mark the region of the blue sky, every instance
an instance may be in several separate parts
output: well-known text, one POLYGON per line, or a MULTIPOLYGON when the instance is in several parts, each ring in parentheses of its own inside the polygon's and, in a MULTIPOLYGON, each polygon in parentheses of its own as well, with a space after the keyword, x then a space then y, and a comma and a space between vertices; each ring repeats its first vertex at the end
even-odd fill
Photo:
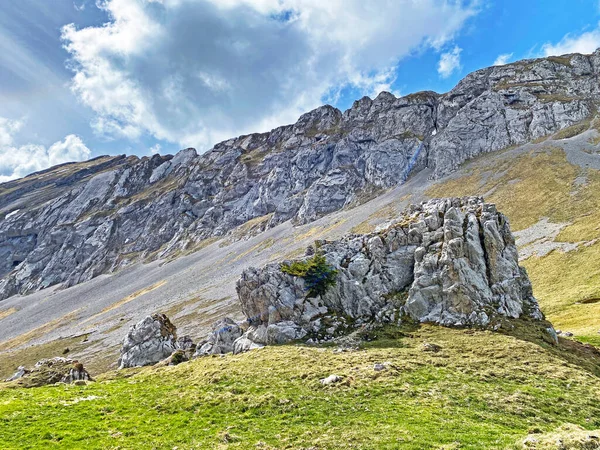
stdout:
POLYGON ((0 182, 59 163, 102 155, 126 153, 147 156, 155 152, 172 153, 189 146, 205 151, 218 141, 244 133, 266 130, 295 121, 300 114, 325 102, 346 110, 355 99, 387 90, 401 96, 419 90, 449 91, 466 73, 497 63, 570 52, 588 53, 600 46, 600 1, 594 0, 375 0, 193 0, 0 0, 0 182))

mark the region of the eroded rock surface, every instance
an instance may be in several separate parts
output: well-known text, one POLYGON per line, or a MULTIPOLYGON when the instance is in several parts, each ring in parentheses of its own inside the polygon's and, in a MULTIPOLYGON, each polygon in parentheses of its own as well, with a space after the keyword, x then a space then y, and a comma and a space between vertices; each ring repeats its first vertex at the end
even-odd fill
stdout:
MULTIPOLYGON (((302 115, 297 122, 265 133, 242 136, 218 144, 201 156, 193 149, 183 150, 174 156, 132 157, 102 157, 84 163, 66 164, 0 186, 0 299, 19 293, 23 294, 57 284, 70 286, 147 258, 171 256, 193 248, 209 237, 221 236, 251 219, 256 219, 255 233, 289 220, 304 224, 341 208, 351 206, 401 182, 406 173, 429 167, 437 178, 456 169, 463 162, 479 154, 529 142, 580 122, 596 112, 595 104, 600 100, 600 51, 590 55, 572 55, 525 61, 474 71, 448 93, 422 92, 399 98, 385 92, 372 99, 364 97, 344 112, 327 105, 302 115)), ((427 308, 426 297, 415 303, 427 308)), ((359 261, 352 270, 363 270, 359 261)), ((433 280, 430 291, 436 290, 433 280)))
POLYGON ((119 361, 119 369, 150 365, 160 362, 169 356, 178 349, 176 328, 164 314, 155 314, 147 317, 131 327, 127 335, 124 340, 119 361))
POLYGON ((406 316, 416 321, 449 326, 496 327, 503 319, 525 317, 536 320, 543 319, 524 268, 519 267, 517 250, 506 217, 478 196, 432 200, 410 208, 382 231, 366 235, 350 235, 338 241, 318 243, 318 251, 337 272, 335 285, 328 288, 325 294, 310 298, 304 278, 284 273, 278 263, 270 264, 261 269, 251 268, 245 271, 238 282, 237 289, 243 311, 249 319, 250 325, 242 337, 259 344, 284 343, 309 336, 330 336, 347 330, 350 325, 371 322, 396 322, 406 316))

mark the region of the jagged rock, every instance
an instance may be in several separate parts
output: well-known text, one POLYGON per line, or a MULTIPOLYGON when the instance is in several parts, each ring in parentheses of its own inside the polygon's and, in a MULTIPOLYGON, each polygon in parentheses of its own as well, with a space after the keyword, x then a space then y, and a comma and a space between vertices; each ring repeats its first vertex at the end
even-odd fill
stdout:
POLYGON ((92 379, 89 374, 84 368, 83 364, 77 361, 73 361, 73 365, 67 374, 62 378, 61 382, 68 383, 74 383, 92 381, 92 379))
POLYGON ((336 274, 335 283, 324 294, 310 297, 310 290, 304 278, 283 272, 280 264, 269 264, 262 269, 250 268, 243 272, 237 286, 242 310, 253 323, 244 336, 255 342, 265 344, 286 342, 321 333, 320 340, 327 339, 343 324, 342 320, 331 322, 337 316, 349 318, 359 324, 371 321, 395 322, 404 315, 420 322, 429 322, 447 326, 488 326, 493 319, 526 317, 538 320, 543 319, 526 273, 518 264, 518 254, 506 217, 478 196, 432 200, 409 208, 386 228, 378 232, 362 236, 350 235, 333 242, 321 242, 319 251, 336 274))
POLYGON ((234 351, 234 342, 241 337, 243 332, 240 326, 233 320, 229 318, 224 318, 213 324, 213 330, 206 341, 198 344, 194 357, 203 356, 213 354, 220 354, 229 353, 234 351))
POLYGON ((127 335, 124 340, 121 350, 121 356, 118 363, 120 369, 132 367, 151 365, 156 363, 170 356, 176 349, 176 328, 164 314, 154 314, 147 317, 131 327, 127 335))
POLYGON ((191 350, 195 348, 195 343, 194 345, 192 338, 188 335, 187 335, 179 337, 176 341, 175 346, 177 350, 187 351, 191 350))
POLYGON ((76 360, 69 359, 62 357, 55 357, 53 358, 40 360, 30 369, 20 366, 16 374, 5 381, 15 381, 20 385, 24 387, 36 387, 58 383, 71 383, 75 384, 79 381, 87 382, 93 380, 89 373, 85 369, 82 363, 76 360))
MULTIPOLYGON (((600 50, 589 56, 575 54, 556 58, 529 60, 480 70, 467 76, 449 93, 420 92, 399 98, 384 92, 372 99, 365 96, 344 113, 328 105, 302 115, 295 124, 280 127, 266 133, 243 136, 222 142, 200 156, 192 149, 184 149, 175 156, 131 157, 102 157, 86 162, 62 165, 25 178, 4 183, 0 199, 0 270, 0 299, 58 284, 71 286, 148 257, 165 257, 190 247, 211 236, 221 236, 249 220, 261 217, 265 219, 260 229, 269 228, 289 220, 302 224, 362 201, 382 190, 399 184, 407 173, 429 167, 436 178, 454 170, 463 162, 479 154, 529 142, 584 120, 596 112, 594 104, 600 100, 600 50)), ((420 282, 431 284, 421 299, 414 299, 413 308, 426 311, 440 288, 435 276, 444 270, 424 267, 420 282)), ((482 301, 514 286, 494 285, 481 294, 482 301)), ((424 265, 443 262, 427 256, 424 265)), ((458 301, 463 292, 447 293, 458 301)), ((464 289, 477 289, 480 279, 464 289)), ((499 230, 482 230, 491 236, 499 230)), ((449 247, 448 253, 461 250, 449 247)))
POLYGON ((266 332, 267 336, 266 344, 279 344, 301 339, 306 336, 307 332, 299 325, 291 321, 284 321, 276 323, 270 324, 267 328, 266 332))

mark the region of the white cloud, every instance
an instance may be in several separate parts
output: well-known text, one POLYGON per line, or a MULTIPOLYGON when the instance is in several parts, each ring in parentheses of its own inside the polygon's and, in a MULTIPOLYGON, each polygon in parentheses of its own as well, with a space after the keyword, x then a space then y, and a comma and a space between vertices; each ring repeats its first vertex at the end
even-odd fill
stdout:
POLYGON ((438 71, 439 75, 443 78, 447 78, 453 74, 456 71, 460 70, 461 67, 460 56, 462 49, 456 45, 452 50, 448 52, 442 53, 438 65, 438 71))
POLYGON ((14 133, 18 131, 22 127, 23 123, 20 121, 11 120, 1 117, 0 118, 0 148, 10 146, 13 142, 13 137, 14 133))
POLYGON ((19 121, 13 121, 0 117, 0 183, 25 176, 31 173, 65 162, 86 160, 90 158, 91 152, 77 135, 67 135, 63 141, 59 141, 47 148, 43 145, 29 144, 18 146, 13 145, 13 134, 23 123, 19 121))
POLYGON ((494 66, 498 66, 507 64, 512 58, 513 57, 513 53, 505 53, 507 54, 502 54, 497 57, 493 64, 494 66))
POLYGON ((547 43, 542 46, 542 51, 544 56, 554 56, 574 53, 589 54, 594 52, 600 45, 600 26, 594 30, 582 33, 578 35, 568 34, 563 37, 557 44, 547 43))
POLYGON ((150 147, 149 152, 151 155, 158 154, 160 153, 161 149, 161 145, 158 143, 157 142, 154 146, 150 147))
POLYGON ((475 14, 480 0, 382 0, 375 2, 347 0, 106 0, 99 4, 112 18, 105 26, 78 29, 73 24, 62 28, 65 47, 72 56, 72 91, 97 114, 93 127, 98 133, 111 137, 137 138, 145 134, 186 147, 191 146, 204 150, 217 141, 247 132, 266 130, 278 125, 295 121, 300 114, 321 104, 324 98, 334 98, 346 86, 371 95, 392 88, 398 61, 416 51, 432 48, 437 51, 460 31, 467 19, 475 14))

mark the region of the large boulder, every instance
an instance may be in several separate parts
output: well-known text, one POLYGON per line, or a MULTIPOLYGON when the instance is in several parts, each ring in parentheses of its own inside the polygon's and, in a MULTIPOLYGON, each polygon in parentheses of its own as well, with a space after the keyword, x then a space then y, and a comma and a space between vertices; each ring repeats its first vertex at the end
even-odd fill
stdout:
POLYGON ((132 367, 151 365, 156 363, 170 356, 177 348, 177 341, 176 328, 171 322, 165 314, 154 314, 147 317, 131 327, 123 342, 119 364, 120 369, 132 367))
MULTIPOLYGON (((328 266, 335 271, 335 283, 319 295, 314 295, 314 286, 308 286, 306 277, 293 275, 280 264, 270 264, 261 269, 250 268, 243 273, 236 286, 241 306, 251 324, 243 337, 260 344, 284 343, 317 334, 330 336, 354 323, 397 321, 405 316, 417 321, 449 326, 495 326, 504 318, 527 317, 536 320, 543 319, 525 269, 518 265, 518 254, 507 218, 480 197, 436 199, 409 208, 383 230, 365 235, 349 235, 335 242, 319 242, 318 253, 325 257, 328 266)), ((314 257, 305 256, 304 263, 314 257)), ((290 267, 291 262, 285 262, 284 266, 290 267)))

